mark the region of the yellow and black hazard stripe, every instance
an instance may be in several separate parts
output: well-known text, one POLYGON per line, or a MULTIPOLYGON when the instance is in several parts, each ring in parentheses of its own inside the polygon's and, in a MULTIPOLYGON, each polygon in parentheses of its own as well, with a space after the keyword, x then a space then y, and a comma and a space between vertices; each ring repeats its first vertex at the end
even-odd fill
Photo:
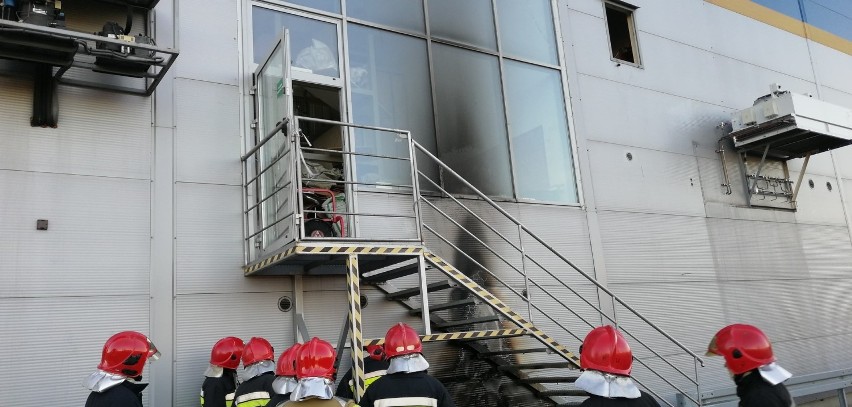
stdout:
POLYGON ((347 293, 347 297, 349 304, 349 336, 351 340, 354 391, 353 392, 356 402, 360 400, 364 393, 366 388, 365 383, 365 371, 363 347, 362 332, 362 320, 360 300, 360 287, 358 261, 358 255, 354 254, 350 254, 347 259, 347 282, 348 288, 347 293))
POLYGON ((297 245, 291 248, 284 251, 271 256, 259 262, 245 268, 244 270, 244 274, 247 275, 272 265, 296 253, 299 248, 297 245))
POLYGON ((431 263, 449 277, 468 289, 479 298, 520 327, 526 330, 544 344, 562 356, 568 361, 579 367, 580 363, 579 358, 575 355, 514 311, 499 299, 462 273, 457 269, 439 257, 430 252, 424 252, 424 257, 431 263))
POLYGON ((421 253, 425 250, 419 246, 388 246, 366 245, 354 245, 338 244, 330 241, 328 244, 308 246, 300 243, 291 248, 271 256, 259 262, 244 268, 244 274, 249 275, 264 268, 271 266, 284 260, 291 255, 304 254, 326 254, 337 255, 360 254, 383 255, 416 255, 421 253))
MULTIPOLYGON (((478 339, 487 339, 512 337, 525 335, 529 333, 524 329, 503 329, 499 330, 467 331, 462 332, 440 333, 420 336, 422 342, 431 342, 455 340, 478 339)), ((385 342, 383 338, 368 339, 364 340, 364 346, 377 345, 381 345, 385 342)))
POLYGON ((329 244, 331 245, 311 246, 297 246, 297 253, 302 254, 365 254, 388 255, 406 255, 419 254, 423 252, 423 248, 418 246, 359 246, 337 245, 329 244))

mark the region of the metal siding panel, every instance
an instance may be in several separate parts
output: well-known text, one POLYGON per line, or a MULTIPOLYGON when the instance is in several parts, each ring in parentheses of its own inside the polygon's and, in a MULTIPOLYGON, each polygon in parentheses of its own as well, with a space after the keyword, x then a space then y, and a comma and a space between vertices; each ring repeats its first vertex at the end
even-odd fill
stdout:
POLYGON ((175 25, 181 51, 180 59, 175 68, 175 76, 232 85, 238 85, 239 54, 237 44, 240 20, 235 17, 240 8, 237 0, 219 0, 215 1, 195 0, 184 0, 177 3, 177 13, 180 17, 180 24, 175 25))
POLYGON ((843 278, 849 276, 852 271, 852 253, 849 234, 846 226, 836 227, 829 227, 821 225, 810 225, 800 224, 798 228, 801 238, 802 247, 807 265, 808 275, 813 279, 834 278, 843 278))
MULTIPOLYGON (((826 225, 846 226, 846 220, 836 177, 830 176, 813 175, 809 170, 803 179, 803 184, 799 191, 797 203, 796 219, 798 223, 804 223, 826 225), (811 179, 814 183, 814 188, 808 187, 811 179), (830 191, 827 184, 831 185, 830 191)), ((790 177, 794 180, 798 180, 799 172, 791 172, 790 177)))
POLYGON ((589 160, 593 176, 593 180, 598 209, 624 210, 704 216, 704 205, 698 171, 698 167, 695 157, 606 143, 590 142, 588 146, 589 160), (632 156, 632 161, 625 158, 628 151, 632 156))
MULTIPOLYGON (((834 166, 832 161, 831 154, 817 154, 810 157, 807 168, 805 170, 807 176, 815 174, 830 177, 834 177, 835 175, 834 166)), ((790 172, 790 180, 796 181, 805 159, 801 158, 787 161, 787 165, 790 172)))
POLYGON ((199 293, 260 292, 279 291, 289 289, 290 285, 289 279, 275 278, 245 278, 241 271, 243 262, 241 187, 197 184, 177 183, 175 189, 175 257, 176 292, 180 294, 199 293))
MULTIPOLYGON (((831 153, 836 161, 839 172, 841 177, 849 179, 852 179, 852 146, 849 146, 835 150, 834 149, 831 153)), ((849 191, 848 189, 845 191, 849 191)))
POLYGON ((742 175, 736 156, 726 150, 726 168, 732 194, 726 194, 727 190, 723 185, 725 181, 723 171, 722 162, 714 147, 704 146, 696 146, 696 158, 701 178, 702 193, 705 203, 705 208, 709 217, 711 213, 707 207, 713 204, 722 204, 726 206, 737 205, 741 206, 745 204, 746 200, 742 175))
POLYGON ((31 127, 29 123, 32 112, 32 82, 28 79, 0 77, 0 103, 4 108, 4 130, 0 142, 0 167, 5 169, 149 179, 152 136, 150 117, 151 102, 147 98, 59 86, 57 93, 61 110, 58 129, 31 127))
POLYGON ((175 335, 176 343, 174 368, 175 380, 175 406, 189 407, 198 405, 200 387, 203 380, 203 372, 209 365, 209 358, 212 345, 219 339, 226 336, 236 336, 246 341, 255 336, 263 337, 269 340, 275 350, 277 356, 293 343, 293 311, 284 314, 277 308, 278 298, 284 295, 294 298, 290 290, 265 293, 237 293, 194 295, 177 295, 175 302, 175 335))
POLYGON ((845 196, 844 197, 845 205, 845 209, 846 213, 852 214, 852 179, 841 179, 843 183, 845 196))
MULTIPOLYGON (((813 60, 815 61, 814 65, 820 84, 827 86, 846 93, 852 93, 852 78, 849 74, 852 69, 852 55, 846 54, 812 41, 809 45, 812 55, 813 60)), ((852 106, 846 106, 851 108, 852 106)))
POLYGON ((587 14, 598 17, 603 18, 604 14, 604 10, 601 4, 598 0, 563 0, 566 6, 569 10, 581 12, 587 14))
MULTIPOLYGON (((587 221, 585 211, 578 208, 529 204, 518 204, 519 220, 534 233, 548 244, 559 254, 566 258, 579 268, 591 276, 595 276, 594 263, 592 257, 587 221)), ((589 282, 554 254, 524 232, 523 237, 524 249, 528 255, 564 282, 573 282, 587 283, 589 282)), ((539 284, 554 284, 553 277, 548 275, 539 267, 528 261, 526 264, 530 277, 540 279, 539 284)))
POLYGON ((240 98, 238 87, 193 80, 177 79, 175 83, 176 112, 175 149, 175 179, 180 181, 237 185, 241 185, 240 148, 241 139, 239 125, 240 98))
POLYGON ((705 219, 697 217, 625 213, 621 212, 600 212, 599 216, 603 249, 606 257, 607 277, 610 284, 651 282, 684 283, 694 281, 711 280, 715 278, 713 257, 705 219))
POLYGON ((783 278, 792 279, 800 279, 804 277, 802 271, 807 269, 797 224, 789 223, 720 219, 708 219, 707 224, 715 262, 717 278, 722 281, 767 280, 783 278))
MULTIPOLYGON (((147 295, 110 296, 95 297, 0 298, 0 343, 5 344, 0 351, 4 369, 0 369, 4 405, 24 407, 50 405, 84 405, 89 392, 80 383, 95 370, 100 360, 103 343, 112 335, 122 330, 135 330, 149 334, 149 299, 147 295), (46 366, 59 372, 58 378, 50 381, 51 391, 45 391, 46 366)), ((143 401, 148 402, 147 391, 143 401)))
MULTIPOLYGON (((413 218, 371 216, 358 216, 358 237, 373 239, 417 239, 416 222, 413 218)), ((412 196, 408 195, 379 193, 359 192, 357 196, 358 201, 359 213, 364 213, 392 215, 414 216, 414 202, 412 196)))
POLYGON ((582 119, 590 130, 585 137, 589 140, 601 141, 683 154, 693 154, 692 140, 710 144, 715 143, 720 135, 714 126, 729 119, 730 110, 719 106, 627 85, 590 76, 584 76, 581 81, 579 96, 582 100, 582 119))
POLYGON ((146 294, 149 290, 150 246, 150 200, 149 181, 11 171, 0 171, 0 205, 0 211, 3 215, 0 228, 0 273, 9 277, 0 288, 1 297, 76 295, 93 295, 106 292, 116 295, 146 294), (49 220, 49 230, 36 231, 36 219, 49 220))
MULTIPOLYGON (((814 82, 814 75, 808 54, 809 48, 804 38, 753 19, 714 5, 701 2, 705 12, 702 17, 710 23, 711 29, 708 38, 711 42, 709 50, 739 62, 762 68, 810 82, 814 82), (724 24, 717 23, 724 20, 724 24)), ((761 92, 754 94, 752 98, 768 93, 768 85, 774 80, 763 81, 753 84, 761 88, 761 92)), ((788 89, 795 89, 787 79, 777 79, 788 89)), ((719 84, 731 84, 722 80, 719 84)), ((750 102, 742 107, 750 106, 750 102)))

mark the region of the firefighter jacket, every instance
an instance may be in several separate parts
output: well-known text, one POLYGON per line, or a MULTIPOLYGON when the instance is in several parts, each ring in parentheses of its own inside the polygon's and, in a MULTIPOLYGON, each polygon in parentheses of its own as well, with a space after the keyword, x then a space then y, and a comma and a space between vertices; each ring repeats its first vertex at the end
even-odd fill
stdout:
POLYGON ((202 385, 200 396, 200 403, 201 407, 232 407, 234 398, 235 391, 237 386, 236 375, 236 371, 231 369, 224 369, 221 376, 217 377, 206 377, 202 385))
POLYGON ((388 374, 375 381, 365 393, 359 404, 362 407, 406 406, 419 407, 455 407, 453 400, 444 386, 436 379, 428 375, 424 370, 419 372, 407 373, 402 372, 388 374))
POLYGON ((85 407, 143 407, 141 392, 146 388, 148 384, 143 384, 135 383, 125 380, 124 382, 109 388, 101 392, 91 392, 86 401, 85 407))
POLYGON ((251 378, 240 384, 237 388, 234 395, 234 407, 262 407, 267 405, 271 397, 275 394, 271 384, 275 378, 274 372, 269 371, 251 378))
POLYGON ((644 392, 640 392, 640 396, 637 398, 624 398, 620 397, 610 398, 589 394, 589 398, 584 401, 580 404, 580 407, 660 407, 659 403, 651 396, 644 392))
MULTIPOLYGON (((389 361, 379 361, 368 357, 364 358, 365 382, 365 390, 374 382, 385 374, 389 365, 389 361)), ((351 369, 343 376, 335 393, 335 396, 345 399, 354 399, 354 393, 353 370, 351 369)))
POLYGON ((297 406, 302 407, 357 407, 359 406, 350 400, 346 400, 336 397, 329 399, 314 398, 300 401, 291 401, 271 407, 293 407, 297 406))
POLYGON ((283 394, 279 394, 275 393, 270 399, 268 404, 266 405, 269 407, 275 407, 281 405, 282 405, 290 400, 290 394, 292 393, 283 394))
POLYGON ((783 383, 773 385, 765 380, 756 369, 743 375, 737 375, 734 379, 737 386, 737 394, 740 399, 739 407, 789 407, 794 406, 791 396, 783 383))

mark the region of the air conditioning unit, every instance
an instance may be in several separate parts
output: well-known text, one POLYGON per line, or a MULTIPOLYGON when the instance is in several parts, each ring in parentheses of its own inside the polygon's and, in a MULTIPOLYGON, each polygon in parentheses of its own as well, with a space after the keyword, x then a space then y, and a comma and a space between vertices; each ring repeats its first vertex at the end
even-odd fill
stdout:
POLYGON ((770 94, 757 99, 751 107, 732 113, 732 131, 730 135, 737 151, 752 151, 759 154, 766 152, 767 156, 780 159, 789 159, 798 158, 846 146, 852 144, 852 109, 821 101, 810 96, 784 91, 776 83, 770 86, 770 94))

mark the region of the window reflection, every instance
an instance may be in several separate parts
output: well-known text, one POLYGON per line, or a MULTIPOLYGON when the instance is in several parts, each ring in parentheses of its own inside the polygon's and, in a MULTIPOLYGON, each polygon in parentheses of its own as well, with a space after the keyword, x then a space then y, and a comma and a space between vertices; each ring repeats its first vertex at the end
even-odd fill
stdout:
POLYGON ((346 5, 348 16, 354 18, 418 33, 425 33, 425 28, 423 6, 422 0, 347 0, 346 5))
POLYGON ((496 51, 496 40, 492 4, 491 0, 467 0, 463 1, 453 0, 430 0, 428 4, 431 33, 433 37, 446 39, 469 44, 496 51))
POLYGON ((506 84, 506 94, 516 184, 518 197, 556 203, 576 203, 578 200, 576 192, 571 150, 564 99, 559 71, 518 62, 506 60, 504 64, 504 73, 506 84))
MULTIPOLYGON (((435 152, 435 136, 426 45, 425 40, 352 24, 349 28, 349 47, 350 81, 352 97, 352 112, 355 123, 390 128, 405 129, 410 131, 415 140, 431 151, 435 152)), ((386 183, 398 185, 411 185, 408 161, 396 161, 359 156, 356 160, 356 172, 360 181, 372 183, 386 183)), ((358 152, 408 158, 407 144, 394 135, 356 129, 355 147, 358 152)), ((432 175, 437 171, 431 170, 432 175)))
POLYGON ((553 64, 558 64, 556 49, 555 29, 554 27, 550 0, 497 0, 498 18, 502 50, 504 54, 530 59, 541 62, 553 64))
MULTIPOLYGON (((438 150, 440 158, 463 177, 486 194, 511 198, 512 194, 508 141, 503 106, 497 57, 440 44, 433 44, 433 60, 435 69, 438 128, 438 150)), ((445 175, 445 187, 452 192, 468 192, 453 176, 445 175)))
POLYGON ((337 33, 336 25, 294 15, 258 7, 253 7, 253 37, 254 59, 255 63, 263 63, 262 59, 272 48, 284 28, 289 29, 290 35, 292 67, 305 70, 316 74, 340 78, 337 33))

